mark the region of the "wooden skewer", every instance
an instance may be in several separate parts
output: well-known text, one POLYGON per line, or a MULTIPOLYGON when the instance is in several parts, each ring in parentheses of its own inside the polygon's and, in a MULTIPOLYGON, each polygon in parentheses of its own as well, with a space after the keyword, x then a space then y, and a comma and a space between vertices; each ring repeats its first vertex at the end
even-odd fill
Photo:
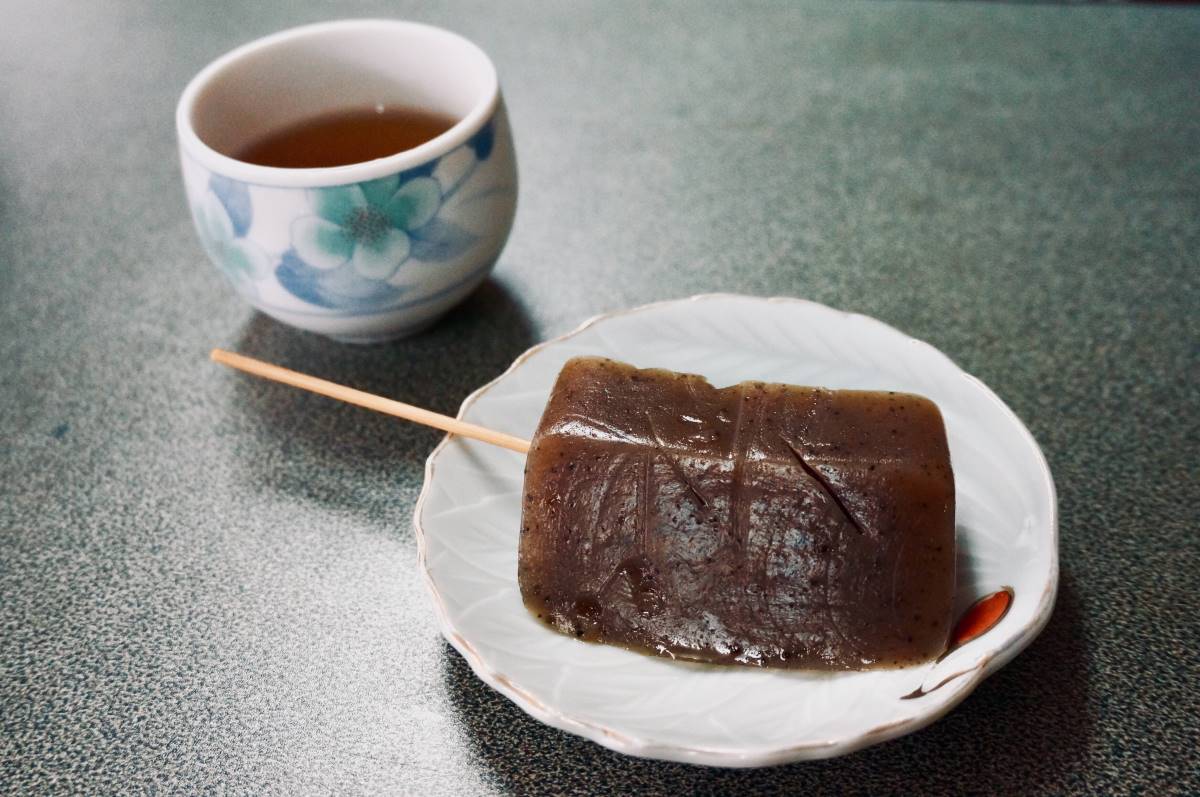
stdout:
POLYGON ((210 358, 217 363, 266 379, 286 384, 315 393, 465 437, 500 446, 523 454, 528 452, 530 445, 529 441, 417 407, 354 389, 221 349, 213 349, 210 358))

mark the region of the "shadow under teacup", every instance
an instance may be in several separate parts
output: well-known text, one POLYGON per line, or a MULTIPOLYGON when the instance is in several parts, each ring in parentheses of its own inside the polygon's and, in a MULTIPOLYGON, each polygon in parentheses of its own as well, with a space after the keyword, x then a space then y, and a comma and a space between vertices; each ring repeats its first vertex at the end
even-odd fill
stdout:
POLYGON ((516 213, 517 177, 512 140, 494 67, 482 50, 458 35, 430 26, 400 21, 356 20, 316 24, 281 32, 238 48, 203 69, 184 90, 175 113, 184 181, 195 224, 205 251, 243 298, 259 310, 288 324, 348 342, 367 343, 402 337, 425 328, 484 281, 502 250, 516 213), (403 151, 363 162, 308 168, 284 168, 253 162, 246 153, 262 150, 262 142, 315 121, 372 111, 413 109, 448 118, 449 129, 403 151))

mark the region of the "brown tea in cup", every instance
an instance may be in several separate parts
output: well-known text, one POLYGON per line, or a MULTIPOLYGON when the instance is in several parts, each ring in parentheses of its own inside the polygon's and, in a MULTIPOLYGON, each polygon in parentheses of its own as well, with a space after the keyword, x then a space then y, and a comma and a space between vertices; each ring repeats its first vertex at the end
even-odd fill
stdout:
POLYGON ((241 161, 262 166, 281 168, 322 168, 355 164, 390 156, 416 147, 448 131, 458 120, 448 115, 413 107, 377 107, 371 108, 353 108, 314 116, 272 131, 251 141, 230 155, 241 161))

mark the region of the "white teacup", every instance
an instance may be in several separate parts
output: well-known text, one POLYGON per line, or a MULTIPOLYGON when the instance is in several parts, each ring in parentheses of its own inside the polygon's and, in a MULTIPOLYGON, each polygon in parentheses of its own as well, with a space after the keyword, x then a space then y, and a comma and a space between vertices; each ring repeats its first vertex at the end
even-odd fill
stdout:
POLYGON ((175 113, 184 180, 192 215, 207 254, 251 305, 282 322, 344 341, 366 343, 401 337, 426 327, 480 284, 491 270, 509 234, 516 208, 517 180, 514 150, 495 69, 483 50, 458 35, 430 26, 402 21, 350 20, 305 26, 268 36, 226 54, 202 70, 184 90, 175 113), (414 148, 377 160, 324 168, 275 168, 243 162, 232 156, 260 137, 322 114, 381 106, 422 108, 458 120, 449 130, 414 148))

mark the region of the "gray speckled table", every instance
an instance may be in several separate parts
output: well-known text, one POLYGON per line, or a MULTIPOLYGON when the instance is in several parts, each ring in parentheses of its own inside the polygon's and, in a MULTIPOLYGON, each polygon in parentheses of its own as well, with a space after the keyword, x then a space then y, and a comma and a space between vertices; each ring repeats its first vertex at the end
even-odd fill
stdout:
POLYGON ((0 791, 458 794, 468 792, 1193 793, 1198 793, 1200 478, 1200 9, 912 3, 601 5, 372 2, 333 4, 59 3, 5 3, 0 49, 0 791), (480 683, 438 635, 417 571, 410 517, 435 433, 218 370, 204 356, 217 344, 447 412, 528 346, 603 310, 712 290, 801 296, 876 316, 940 347, 1009 402, 1042 442, 1061 492, 1062 581, 1057 610, 1042 637, 948 717, 921 733, 841 759, 753 772, 720 771, 629 759, 538 724, 480 683), (429 333, 391 346, 351 348, 281 327, 241 306, 203 258, 187 218, 175 158, 171 113, 178 92, 197 68, 234 45, 285 26, 341 15, 410 17, 456 28, 491 52, 502 73, 518 143, 523 191, 516 228, 492 281, 429 333))

